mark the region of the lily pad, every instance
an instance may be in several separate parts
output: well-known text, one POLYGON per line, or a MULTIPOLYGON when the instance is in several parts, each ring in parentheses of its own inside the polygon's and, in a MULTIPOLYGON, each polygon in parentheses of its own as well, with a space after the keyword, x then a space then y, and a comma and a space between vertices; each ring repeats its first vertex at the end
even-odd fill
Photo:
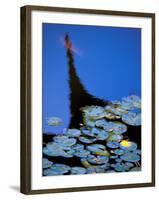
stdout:
POLYGON ((95 120, 103 118, 105 115, 105 111, 103 107, 99 106, 85 106, 87 107, 83 107, 81 110, 86 114, 86 116, 93 120, 95 120))
POLYGON ((125 151, 121 149, 116 149, 114 152, 114 154, 119 155, 123 155, 125 151))
POLYGON ((119 142, 123 139, 123 135, 119 134, 111 134, 109 138, 107 139, 110 141, 114 141, 119 142))
POLYGON ((103 164, 108 162, 109 160, 109 158, 105 156, 101 156, 89 155, 87 159, 89 163, 94 164, 103 164))
POLYGON ((141 113, 136 113, 131 111, 126 114, 122 116, 122 121, 127 124, 129 125, 136 126, 140 126, 141 124, 141 113))
POLYGON ((97 120, 95 123, 96 126, 99 127, 106 129, 107 125, 108 127, 108 122, 104 119, 99 119, 101 120, 97 120))
POLYGON ((80 136, 79 139, 81 142, 88 144, 92 143, 97 140, 94 138, 89 138, 85 136, 80 136))
POLYGON ((138 162, 140 160, 140 156, 134 153, 130 152, 127 153, 119 157, 121 158, 121 159, 128 162, 138 162))
POLYGON ((74 154, 75 156, 83 158, 87 157, 90 153, 88 150, 78 150, 80 151, 76 151, 74 154))
POLYGON ((86 173, 86 169, 82 167, 72 167, 71 170, 71 174, 85 174, 86 173))
POLYGON ((130 170, 131 171, 136 172, 137 171, 141 171, 141 167, 135 167, 130 170))
POLYGON ((122 140, 120 143, 120 148, 124 150, 131 151, 133 151, 137 149, 137 144, 134 142, 129 141, 125 140, 122 140))
POLYGON ((70 137, 79 137, 81 135, 81 131, 78 129, 67 129, 65 132, 66 135, 70 137))
POLYGON ((94 137, 96 137, 97 140, 104 140, 108 138, 109 136, 108 132, 105 131, 101 129, 97 128, 92 128, 91 132, 94 137))
POLYGON ((119 147, 119 143, 117 142, 107 142, 107 144, 106 145, 110 148, 115 149, 119 147))
POLYGON ((106 149, 104 145, 98 144, 93 144, 91 145, 90 145, 86 147, 89 151, 94 152, 104 151, 106 149))
POLYGON ((74 138, 68 138, 68 136, 62 136, 64 135, 60 136, 55 136, 54 138, 54 142, 59 143, 62 148, 62 146, 65 147, 69 147, 77 143, 75 142, 78 141, 74 138))
POLYGON ((61 175, 62 175, 69 172, 70 171, 70 167, 66 165, 62 164, 54 164, 53 166, 48 169, 44 170, 44 175, 48 176, 61 175))
POLYGON ((51 118, 47 118, 47 124, 50 126, 58 126, 62 124, 63 122, 61 121, 63 120, 57 117, 49 117, 51 118))
POLYGON ((43 168, 48 168, 52 166, 53 162, 52 162, 45 158, 42 159, 42 164, 43 168))

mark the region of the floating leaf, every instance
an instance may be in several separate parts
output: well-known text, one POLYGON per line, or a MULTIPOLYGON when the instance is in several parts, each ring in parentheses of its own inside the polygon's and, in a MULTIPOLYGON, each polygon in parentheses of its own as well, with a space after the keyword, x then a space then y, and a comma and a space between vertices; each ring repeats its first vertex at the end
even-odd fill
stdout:
POLYGON ((44 170, 44 175, 48 176, 61 175, 62 175, 69 172, 70 168, 69 166, 62 164, 54 164, 51 168, 44 170))
POLYGON ((119 155, 123 155, 124 154, 124 150, 120 149, 116 149, 114 152, 114 154, 119 155))
POLYGON ((71 174, 85 174, 86 173, 86 169, 82 167, 72 167, 71 170, 71 174))
POLYGON ((89 119, 95 120, 103 118, 105 115, 105 111, 103 107, 99 106, 87 106, 85 107, 84 107, 81 109, 85 114, 88 118, 89 116, 89 119))
POLYGON ((94 138, 89 138, 85 136, 80 136, 79 139, 80 141, 87 144, 92 143, 97 140, 94 138))
POLYGON ((120 143, 120 148, 124 150, 131 151, 133 151, 137 149, 137 144, 134 142, 129 141, 125 140, 122 140, 120 143))
POLYGON ((142 125, 141 124, 141 113, 136 113, 131 111, 126 114, 122 116, 122 121, 127 124, 129 125, 136 126, 142 125))
POLYGON ((77 140, 74 138, 68 138, 68 136, 62 136, 64 135, 60 136, 56 136, 55 135, 54 140, 57 144, 58 142, 61 147, 63 146, 64 147, 69 147, 75 144, 77 140))
POLYGON ((87 157, 90 153, 89 151, 85 150, 78 150, 80 151, 76 151, 74 154, 75 156, 83 158, 83 157, 87 157))
POLYGON ((140 160, 140 156, 134 153, 130 152, 127 153, 119 157, 121 158, 121 159, 128 162, 138 162, 140 160))
POLYGON ((47 168, 52 166, 53 162, 52 162, 45 158, 42 159, 42 164, 43 168, 47 168))
POLYGON ((57 117, 51 117, 47 119, 47 124, 50 126, 58 126, 62 124, 62 119, 61 119, 57 117))
POLYGON ((119 147, 119 143, 117 142, 107 142, 107 144, 106 145, 110 148, 114 149, 119 147))
POLYGON ((89 155, 87 159, 89 163, 94 164, 103 164, 108 162, 109 160, 109 158, 105 156, 101 156, 89 155))
POLYGON ((79 137, 81 135, 81 131, 78 129, 67 129, 65 132, 66 135, 70 137, 79 137))

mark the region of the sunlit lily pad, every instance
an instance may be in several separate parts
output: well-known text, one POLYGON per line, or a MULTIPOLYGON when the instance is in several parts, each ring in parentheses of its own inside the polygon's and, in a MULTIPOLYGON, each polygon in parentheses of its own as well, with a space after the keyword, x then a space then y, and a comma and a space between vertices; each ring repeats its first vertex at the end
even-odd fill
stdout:
POLYGON ((84 149, 84 145, 80 144, 74 144, 76 145, 72 146, 72 149, 76 151, 79 151, 84 149))
POLYGON ((85 136, 80 136, 79 139, 81 142, 88 144, 92 143, 97 140, 94 138, 89 138, 85 136))
POLYGON ((132 152, 140 155, 141 155, 141 150, 137 149, 132 152))
POLYGON ((87 136, 94 137, 94 135, 91 131, 91 129, 86 127, 82 127, 81 130, 82 134, 87 136))
POLYGON ((106 129, 107 125, 108 127, 108 122, 104 119, 99 119, 101 120, 97 120, 95 123, 96 126, 102 128, 106 129))
POLYGON ((104 140, 108 138, 109 136, 108 132, 107 132, 104 130, 102 130, 98 128, 92 128, 91 133, 92 133, 94 137, 96 137, 97 140, 104 140))
POLYGON ((87 107, 83 107, 81 110, 86 114, 86 116, 93 120, 95 120, 103 118, 105 115, 105 111, 103 107, 99 106, 85 106, 87 107))
POLYGON ((124 164, 122 163, 117 163, 114 168, 115 170, 115 171, 119 172, 123 172, 126 171, 126 168, 124 164))
POLYGON ((43 153, 49 156, 59 156, 64 153, 63 149, 57 144, 52 142, 50 144, 49 142, 46 146, 46 147, 43 148, 43 153))
POLYGON ((117 162, 120 163, 122 162, 122 159, 118 158, 114 160, 117 162))
POLYGON ((88 116, 84 116, 84 124, 88 127, 95 127, 95 121, 90 119, 88 116))
POLYGON ((60 144, 60 146, 69 147, 77 143, 75 142, 78 141, 74 138, 68 138, 68 136, 62 136, 64 135, 60 136, 55 136, 54 139, 55 142, 60 144))
POLYGON ((47 124, 50 126, 58 126, 62 124, 63 122, 61 121, 63 120, 57 117, 49 117, 51 118, 47 118, 47 124))
POLYGON ((72 167, 71 170, 71 174, 85 174, 86 173, 86 169, 82 167, 72 167))
POLYGON ((46 145, 47 146, 43 148, 43 153, 49 156, 57 157, 58 156, 69 157, 73 157, 74 152, 75 151, 69 148, 71 147, 66 147, 62 145, 60 144, 62 143, 58 143, 53 142, 49 143, 46 145))
POLYGON ((96 173, 96 171, 94 167, 90 167, 86 169, 87 174, 92 174, 96 173))
POLYGON ((45 170, 44 171, 44 175, 48 176, 61 175, 62 175, 69 172, 70 171, 70 167, 66 165, 62 164, 54 164, 53 166, 45 170))
POLYGON ((117 142, 107 142, 107 144, 106 145, 110 148, 115 149, 119 147, 119 143, 117 142))
POLYGON ((87 157, 90 153, 88 150, 78 150, 80 151, 76 151, 74 154, 75 156, 83 158, 87 157))
POLYGON ((133 168, 129 171, 138 172, 136 171, 141 171, 141 167, 135 167, 133 168))
POLYGON ((42 164, 43 168, 47 168, 52 166, 53 162, 52 162, 45 158, 42 159, 42 164))
POLYGON ((120 104, 115 104, 107 105, 105 108, 106 111, 111 113, 115 115, 117 119, 121 117, 120 116, 128 112, 124 109, 122 107, 121 109, 121 104, 119 103, 120 104))
POLYGON ((108 162, 109 160, 110 159, 106 156, 101 156, 89 155, 87 159, 89 163, 94 164, 103 164, 108 162))
POLYGON ((137 108, 141 108, 141 102, 140 97, 139 97, 135 95, 131 95, 127 97, 124 97, 122 100, 122 107, 128 110, 130 110, 135 107, 137 108))
POLYGON ((127 112, 129 113, 123 115, 122 117, 122 121, 127 124, 130 125, 134 126, 138 126, 141 125, 141 113, 138 113, 130 111, 131 112, 127 112))
POLYGON ((86 147, 89 151, 94 152, 100 152, 101 150, 101 152, 105 150, 106 149, 104 145, 98 144, 94 144, 90 145, 86 147))
POLYGON ((114 149, 114 154, 119 155, 123 155, 124 154, 124 150, 120 149, 116 149, 115 151, 114 149))
POLYGON ((120 148, 124 150, 131 151, 133 151, 137 149, 137 144, 134 142, 129 141, 125 140, 122 140, 120 143, 120 148))
POLYGON ((106 111, 105 112, 105 117, 110 120, 120 119, 120 116, 118 115, 116 115, 110 112, 106 111))
POLYGON ((114 141, 119 142, 123 139, 123 135, 119 134, 114 134, 110 135, 111 136, 107 139, 110 141, 114 141))
POLYGON ((81 135, 81 131, 78 129, 67 129, 65 132, 66 135, 70 137, 79 137, 81 135))
POLYGON ((127 162, 124 164, 130 168, 134 166, 134 164, 130 162, 127 162))
POLYGON ((140 156, 136 154, 131 152, 127 152, 127 153, 119 157, 123 160, 129 162, 138 162, 140 160, 140 156))

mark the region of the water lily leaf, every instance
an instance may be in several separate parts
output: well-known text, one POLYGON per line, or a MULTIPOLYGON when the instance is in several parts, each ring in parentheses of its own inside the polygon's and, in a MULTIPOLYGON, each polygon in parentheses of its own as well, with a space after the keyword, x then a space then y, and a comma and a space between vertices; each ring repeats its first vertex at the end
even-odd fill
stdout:
POLYGON ((101 156, 89 155, 87 159, 89 163, 94 164, 103 164, 108 162, 109 160, 109 158, 105 156, 101 156))
POLYGON ((141 171, 141 167, 135 167, 130 170, 131 171, 136 171, 134 172, 138 171, 141 171))
POLYGON ((94 138, 89 138, 85 136, 80 136, 79 139, 80 141, 87 144, 92 143, 97 140, 94 138))
POLYGON ((124 150, 120 149, 116 149, 115 151, 114 149, 114 154, 118 155, 122 155, 126 152, 124 150))
POLYGON ((117 142, 107 142, 107 144, 106 145, 110 148, 115 149, 119 147, 119 143, 117 142))
POLYGON ((63 147, 69 147, 75 144, 76 144, 77 140, 74 138, 68 138, 68 136, 64 136, 63 135, 59 136, 55 136, 54 139, 54 140, 57 144, 58 142, 60 146, 63 147))
POLYGON ((102 152, 106 149, 104 145, 98 144, 91 144, 93 145, 88 145, 86 148, 90 151, 94 153, 97 152, 102 152))
POLYGON ((130 125, 134 126, 138 126, 141 125, 141 113, 138 113, 130 111, 131 112, 127 112, 129 113, 123 115, 122 117, 122 121, 127 124, 130 125))
POLYGON ((102 128, 106 129, 107 125, 108 127, 108 122, 104 119, 99 119, 101 120, 97 120, 95 123, 96 126, 102 128))
POLYGON ((45 158, 42 159, 42 164, 43 168, 48 168, 52 166, 53 162, 52 162, 45 158))
POLYGON ((121 158, 121 159, 128 162, 138 162, 140 160, 140 156, 134 153, 130 152, 127 153, 119 157, 121 158))
POLYGON ((62 164, 54 164, 53 166, 48 169, 44 170, 44 175, 48 176, 61 175, 62 175, 69 172, 70 171, 70 167, 66 165, 62 164))
POLYGON ((47 124, 50 126, 58 126, 62 124, 63 122, 61 121, 63 120, 57 117, 49 117, 51 118, 47 118, 47 124))
POLYGON ((99 106, 87 106, 85 107, 84 107, 81 109, 85 114, 88 118, 89 116, 89 119, 95 120, 103 118, 105 115, 105 111, 103 107, 99 106))
POLYGON ((97 140, 104 140, 108 138, 109 136, 108 132, 105 131, 98 128, 92 128, 91 132, 94 137, 96 137, 97 140))
POLYGON ((78 150, 80 151, 76 151, 74 154, 75 156, 83 158, 87 157, 90 153, 88 150, 78 150))
POLYGON ((76 143, 78 144, 76 144, 73 146, 72 147, 73 150, 78 151, 79 151, 84 149, 84 145, 80 144, 76 143))
POLYGON ((131 95, 127 97, 124 97, 122 100, 122 107, 123 107, 128 110, 130 110, 134 108, 134 107, 139 108, 141 108, 141 102, 140 97, 139 97, 135 95, 131 95))
POLYGON ((66 135, 70 137, 79 137, 81 135, 81 131, 78 129, 67 129, 65 132, 66 135))
POLYGON ((110 141, 120 142, 123 138, 123 135, 119 134, 111 134, 108 139, 110 141))
POLYGON ((120 143, 120 148, 124 150, 131 151, 133 151, 137 149, 137 144, 134 142, 129 141, 125 140, 122 140, 120 143))
POLYGON ((82 167, 72 167, 71 170, 71 174, 85 174, 86 173, 86 169, 82 167))

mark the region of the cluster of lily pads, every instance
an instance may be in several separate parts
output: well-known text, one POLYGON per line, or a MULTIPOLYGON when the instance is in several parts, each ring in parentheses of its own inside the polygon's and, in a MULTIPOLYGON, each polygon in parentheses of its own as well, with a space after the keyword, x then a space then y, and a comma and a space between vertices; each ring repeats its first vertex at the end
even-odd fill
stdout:
MULTIPOLYGON (((81 108, 83 115, 83 123, 79 129, 65 129, 62 134, 58 135, 53 135, 52 141, 46 144, 43 148, 43 175, 48 176, 70 174, 79 174, 102 173, 118 172, 139 171, 141 170, 141 151, 135 142, 123 139, 127 131, 127 125, 134 126, 141 126, 141 101, 139 97, 134 95, 132 95, 122 99, 122 101, 113 101, 105 107, 97 106, 88 106, 81 108), (54 162, 53 158, 61 157, 68 160, 74 158, 78 159, 80 164, 73 166, 61 163, 54 162)), ((56 125, 61 124, 62 120, 57 118, 58 117, 52 117, 48 122, 49 125, 58 126, 56 125)))

